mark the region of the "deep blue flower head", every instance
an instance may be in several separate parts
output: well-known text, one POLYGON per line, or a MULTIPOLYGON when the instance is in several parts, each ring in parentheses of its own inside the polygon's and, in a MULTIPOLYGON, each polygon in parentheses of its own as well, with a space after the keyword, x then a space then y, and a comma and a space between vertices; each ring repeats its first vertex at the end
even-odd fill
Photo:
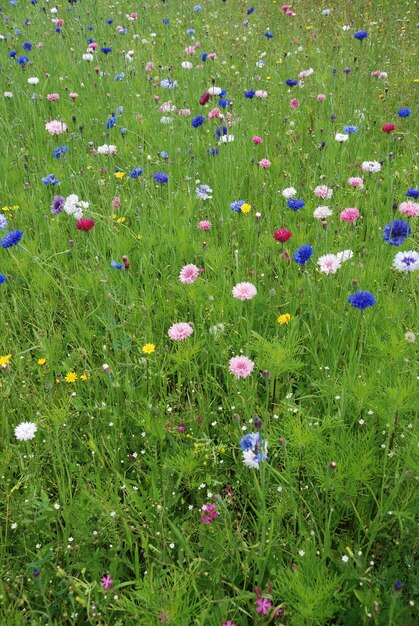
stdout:
POLYGON ((129 173, 129 177, 132 179, 138 179, 143 173, 143 172, 142 168, 135 168, 129 173))
POLYGON ((59 27, 56 27, 55 30, 55 32, 59 33, 63 30, 59 27))
POLYGON ((296 86, 298 83, 299 82, 295 79, 287 79, 285 82, 286 85, 290 87, 296 86))
POLYGON ((253 6, 251 7, 247 10, 247 15, 249 15, 253 13, 255 9, 254 8, 253 6))
POLYGON ((287 202, 288 207, 292 209, 293 211, 297 211, 301 209, 305 206, 305 202, 301 199, 289 199, 287 202))
POLYGON ((410 188, 406 193, 406 196, 414 198, 418 198, 419 196, 419 189, 414 188, 410 188))
POLYGON ((199 5, 195 5, 193 9, 195 13, 196 12, 201 12, 202 10, 201 6, 199 5))
POLYGON ((95 43, 96 43, 94 39, 92 38, 88 38, 87 41, 88 44, 95 43))
POLYGON ((344 132, 348 134, 353 134, 359 131, 357 126, 349 125, 350 126, 345 126, 343 129, 344 132))
POLYGON ((237 201, 233 201, 230 205, 230 209, 234 212, 239 213, 241 212, 241 208, 245 203, 245 201, 243 200, 239 200, 237 201))
POLYGON ((30 62, 29 57, 25 56, 27 55, 21 55, 23 56, 19 56, 18 61, 19 65, 23 66, 23 67, 30 62))
POLYGON ((42 181, 45 186, 52 185, 59 185, 60 183, 60 181, 58 181, 54 174, 51 174, 47 176, 43 178, 42 177, 42 181))
POLYGON ((23 235, 22 231, 18 230, 14 230, 6 234, 2 239, 0 243, 3 248, 8 248, 18 244, 21 240, 23 236, 23 235))
POLYGON ((187 28, 186 34, 190 35, 194 35, 195 33, 195 29, 193 28, 189 28, 188 30, 187 28))
POLYGON ((210 156, 215 156, 219 155, 219 150, 216 148, 211 148, 206 151, 206 154, 210 156))
POLYGON ((169 178, 168 175, 163 172, 157 172, 153 177, 157 182, 161 184, 168 183, 169 178))
POLYGON ((200 115, 197 116, 193 118, 191 123, 194 128, 197 128, 204 124, 205 119, 204 116, 200 115))
POLYGON ((222 97, 226 95, 227 94, 227 90, 225 89, 221 89, 220 96, 222 96, 222 97))
POLYGON ((111 262, 111 266, 115 269, 120 270, 124 270, 126 269, 124 264, 122 263, 118 263, 113 260, 111 262))
POLYGON ((411 113, 411 109, 409 107, 406 107, 399 109, 398 114, 399 117, 409 117, 411 113))
POLYGON ((301 265, 305 265, 311 257, 313 254, 313 249, 311 245, 305 244, 296 250, 293 256, 294 261, 301 265))
POLYGON ((7 279, 5 275, 0 273, 0 284, 4 284, 2 283, 6 282, 7 279))
POLYGON ((352 71, 353 70, 349 67, 347 67, 343 69, 343 72, 347 74, 351 73, 352 71))
POLYGON ((266 32, 265 31, 264 36, 269 39, 273 38, 273 34, 269 33, 270 32, 266 32))
POLYGON ((125 77, 125 76, 124 72, 120 72, 119 74, 115 75, 114 80, 116 81, 120 81, 124 79, 125 77))
POLYGON ((395 220, 386 225, 383 232, 383 237, 384 241, 393 245, 398 246, 404 243, 407 236, 411 234, 412 230, 409 224, 402 220, 395 220))
POLYGON ((106 22, 108 24, 112 24, 113 23, 113 19, 107 19, 106 22))
POLYGON ((51 213, 54 214, 59 214, 63 210, 65 202, 65 198, 64 197, 59 195, 55 195, 52 202, 51 207, 51 213))
POLYGON ((348 297, 348 303, 354 307, 360 310, 364 310, 368 307, 374 306, 376 299, 372 293, 367 291, 358 291, 348 297))
POLYGON ((228 130, 227 127, 223 126, 220 126, 215 130, 214 135, 218 138, 220 138, 228 134, 228 130))
POLYGON ((259 432, 255 433, 249 433, 247 434, 241 439, 239 444, 242 451, 254 449, 259 442, 260 439, 259 432))
POLYGON ((11 58, 15 58, 17 53, 15 52, 17 51, 13 51, 9 52, 9 57, 11 58))
POLYGON ((207 59, 207 53, 205 52, 203 52, 201 56, 201 61, 205 62, 207 59))
POLYGON ((112 52, 112 48, 110 47, 102 47, 101 49, 102 53, 107 54, 111 53, 112 52))
POLYGON ((117 118, 114 116, 110 116, 107 121, 106 124, 106 128, 108 129, 112 129, 115 125, 117 121, 117 118))
POLYGON ((359 40, 361 41, 367 37, 368 35, 367 31, 362 30, 360 31, 355 32, 354 37, 359 40))
POLYGON ((337 73, 337 68, 333 67, 335 68, 332 68, 332 73, 335 74, 337 73))
POLYGON ((22 46, 25 51, 31 51, 32 49, 32 44, 29 42, 24 42, 22 46))
POLYGON ((230 100, 222 98, 221 97, 218 101, 218 106, 222 107, 220 108, 225 108, 231 105, 231 104, 230 100))
POLYGON ((166 160, 170 159, 169 158, 169 154, 165 151, 161 151, 160 153, 160 157, 161 157, 166 160))
POLYGON ((0 230, 4 230, 6 228, 8 224, 6 216, 2 214, 0 214, 0 230))
POLYGON ((62 145, 53 150, 53 156, 55 159, 59 159, 63 156, 69 152, 69 147, 66 145, 62 145))
POLYGON ((88 31, 93 31, 94 29, 94 27, 90 25, 88 25, 87 28, 88 31))
POLYGON ((248 90, 244 91, 245 98, 252 99, 254 99, 253 98, 255 94, 255 90, 248 90))
POLYGON ((167 18, 163 18, 162 21, 163 24, 169 24, 170 22, 171 21, 167 18))

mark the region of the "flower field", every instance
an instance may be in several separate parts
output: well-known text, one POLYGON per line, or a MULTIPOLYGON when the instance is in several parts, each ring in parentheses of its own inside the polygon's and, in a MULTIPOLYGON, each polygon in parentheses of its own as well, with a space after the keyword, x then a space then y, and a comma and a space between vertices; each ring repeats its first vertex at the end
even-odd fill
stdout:
POLYGON ((0 186, 0 435, 0 624, 7 626, 153 626, 248 626, 273 624, 287 626, 412 626, 418 623, 417 530, 418 499, 417 368, 418 273, 417 220, 419 216, 416 25, 415 3, 302 0, 286 5, 270 0, 203 0, 200 6, 186 0, 106 2, 102 0, 9 0, 0 9, 0 120, 2 152, 0 186))

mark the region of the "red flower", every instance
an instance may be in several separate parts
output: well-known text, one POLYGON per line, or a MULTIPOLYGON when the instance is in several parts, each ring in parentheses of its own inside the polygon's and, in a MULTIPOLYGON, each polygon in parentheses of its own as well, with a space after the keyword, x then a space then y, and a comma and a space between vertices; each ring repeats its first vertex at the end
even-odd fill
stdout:
POLYGON ((288 229, 282 228, 277 230, 276 230, 273 235, 273 236, 275 240, 283 243, 290 239, 292 235, 292 234, 288 229))
POLYGON ((211 96, 210 95, 208 92, 204 92, 200 98, 199 102, 201 105, 205 105, 209 100, 211 96))
POLYGON ((382 127, 382 131, 386 133, 388 133, 395 130, 395 125, 393 124, 384 124, 382 127))
POLYGON ((95 221, 89 218, 80 218, 76 223, 76 228, 79 230, 88 231, 92 229, 95 225, 95 221))

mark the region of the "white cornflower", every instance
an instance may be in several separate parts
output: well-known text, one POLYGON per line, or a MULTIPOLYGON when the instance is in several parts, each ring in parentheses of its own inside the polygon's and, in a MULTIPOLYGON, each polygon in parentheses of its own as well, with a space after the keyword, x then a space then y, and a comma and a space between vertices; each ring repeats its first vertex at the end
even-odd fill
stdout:
POLYGON ((37 427, 35 423, 27 422, 23 422, 14 429, 14 433, 16 437, 19 441, 25 441, 33 439, 37 430, 37 427))

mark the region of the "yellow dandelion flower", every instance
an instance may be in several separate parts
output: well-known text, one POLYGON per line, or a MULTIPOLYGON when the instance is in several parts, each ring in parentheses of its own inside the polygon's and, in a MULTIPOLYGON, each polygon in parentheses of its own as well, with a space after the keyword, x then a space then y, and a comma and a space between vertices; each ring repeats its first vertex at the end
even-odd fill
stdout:
POLYGON ((117 216, 115 213, 111 215, 112 220, 113 219, 116 219, 117 217, 117 216))
POLYGON ((151 354, 155 352, 155 344, 151 343, 146 343, 142 348, 142 352, 146 354, 151 354))
POLYGON ((115 221, 118 223, 124 223, 126 221, 126 217, 120 217, 115 221))
POLYGON ((8 363, 11 357, 11 354, 8 354, 8 355, 0 357, 0 366, 4 365, 8 363))
POLYGON ((281 325, 287 325, 290 321, 292 318, 292 316, 288 313, 286 313, 281 315, 277 318, 277 322, 281 325))
POLYGON ((250 204, 246 203, 242 205, 240 209, 242 213, 249 213, 251 209, 252 208, 250 204))
POLYGON ((114 175, 116 179, 120 180, 126 175, 125 172, 115 172, 114 175))
POLYGON ((84 381, 88 380, 90 378, 90 374, 89 373, 85 373, 81 375, 80 374, 80 379, 84 381))
POLYGON ((46 364, 46 359, 44 358, 40 358, 40 360, 39 358, 37 362, 39 366, 40 364, 41 366, 46 364))
POLYGON ((138 233, 137 236, 137 240, 140 241, 142 240, 142 234, 138 233))
POLYGON ((65 377, 65 381, 68 383, 74 383, 77 379, 78 378, 76 373, 74 372, 68 372, 65 377))

